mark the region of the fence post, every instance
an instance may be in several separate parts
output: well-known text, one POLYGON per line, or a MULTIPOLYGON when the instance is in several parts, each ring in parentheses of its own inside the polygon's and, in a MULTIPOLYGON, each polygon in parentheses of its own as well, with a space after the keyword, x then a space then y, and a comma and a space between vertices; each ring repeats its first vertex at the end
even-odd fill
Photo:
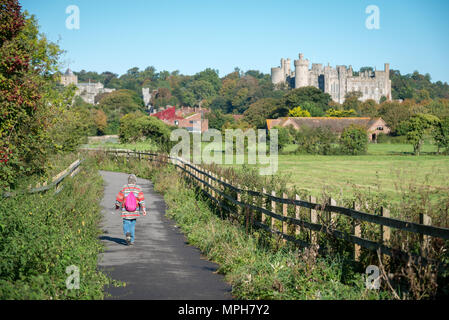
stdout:
MULTIPOLYGON (((287 235, 288 231, 288 225, 286 221, 284 220, 282 223, 282 233, 286 235, 287 235)), ((283 203, 283 216, 286 217, 287 217, 288 213, 288 205, 287 203, 283 203)), ((286 193, 284 191, 283 195, 283 199, 288 199, 288 197, 286 193)), ((283 243, 285 244, 286 243, 286 239, 283 239, 283 243)))
MULTIPOLYGON (((391 232, 391 228, 383 225, 381 225, 381 243, 384 245, 388 246, 390 243, 391 232)), ((387 208, 381 207, 381 216, 384 217, 390 217, 390 212, 387 208)), ((387 262, 389 259, 388 255, 383 255, 384 260, 387 262)))
MULTIPOLYGON (((333 225, 335 223, 336 219, 336 213, 332 212, 328 212, 328 220, 331 225, 333 225)), ((336 200, 329 198, 329 205, 332 206, 336 206, 337 204, 336 200)))
MULTIPOLYGON (((213 198, 214 198, 215 200, 216 196, 215 190, 214 190, 216 187, 216 181, 211 178, 209 179, 210 181, 211 188, 210 190, 213 198), (214 189, 212 189, 213 187, 214 189)), ((209 172, 209 173, 215 180, 216 178, 215 174, 210 171, 209 172)))
MULTIPOLYGON (((271 212, 276 213, 276 202, 272 200, 271 203, 271 212)), ((275 230, 275 218, 272 217, 271 220, 271 229, 275 230)), ((274 197, 276 196, 276 192, 274 191, 272 191, 272 196, 274 197)))
MULTIPOLYGON (((426 256, 427 256, 430 240, 429 236, 420 234, 421 248, 421 255, 426 256)), ((431 217, 426 214, 420 213, 420 224, 427 225, 431 225, 431 217)))
MULTIPOLYGON (((295 215, 296 219, 300 220, 300 206, 296 205, 295 206, 295 215)), ((301 226, 297 225, 295 227, 295 234, 298 235, 300 234, 300 227, 301 226)), ((297 193, 295 197, 299 202, 300 198, 298 194, 297 193)))
MULTIPOLYGON (((237 217, 240 217, 241 213, 242 213, 243 209, 240 205, 237 205, 237 217)), ((238 190, 237 192, 237 201, 240 202, 241 202, 241 194, 238 190)), ((240 184, 237 184, 236 188, 240 189, 240 184)))
MULTIPOLYGON (((314 209, 310 209, 310 222, 316 224, 318 220, 317 213, 318 212, 314 209)), ((317 232, 315 231, 311 231, 311 243, 312 245, 316 245, 317 243, 317 232)), ((314 203, 316 203, 316 198, 313 196, 309 196, 309 202, 314 203)))
MULTIPOLYGON (((354 219, 353 220, 353 235, 357 237, 361 237, 361 230, 360 223, 358 220, 354 219)), ((360 261, 361 250, 361 246, 357 244, 354 244, 354 260, 356 261, 360 261)), ((359 211, 361 207, 359 203, 358 205, 355 201, 353 204, 353 209, 357 211, 359 211)))
MULTIPOLYGON (((266 206, 265 197, 263 196, 261 198, 261 205, 263 209, 266 209, 266 206)), ((261 216, 261 223, 264 224, 265 224, 266 217, 264 213, 262 211, 261 216)), ((264 188, 263 187, 262 192, 264 194, 266 193, 266 189, 264 188)))
POLYGON ((246 232, 248 235, 249 227, 249 223, 250 209, 249 204, 253 202, 250 201, 251 198, 247 192, 248 191, 248 187, 246 185, 244 189, 246 193, 247 201, 245 211, 245 224, 246 232))

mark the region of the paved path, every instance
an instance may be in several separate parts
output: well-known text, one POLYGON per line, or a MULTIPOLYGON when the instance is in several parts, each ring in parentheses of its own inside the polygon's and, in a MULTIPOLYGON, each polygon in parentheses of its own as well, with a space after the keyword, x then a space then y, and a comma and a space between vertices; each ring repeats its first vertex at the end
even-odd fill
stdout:
POLYGON ((105 186, 104 196, 102 203, 104 216, 101 226, 103 234, 100 238, 106 244, 106 249, 100 258, 99 267, 114 279, 126 282, 126 287, 115 288, 109 286, 105 291, 111 294, 113 299, 148 299, 169 300, 173 299, 184 300, 188 299, 195 300, 199 299, 206 300, 212 299, 225 300, 231 299, 230 286, 224 282, 223 276, 216 274, 217 265, 205 260, 198 249, 188 245, 185 238, 172 221, 165 217, 165 203, 162 197, 154 191, 152 183, 148 180, 138 179, 138 183, 143 189, 144 194, 149 214, 145 217, 141 216, 137 221, 136 227, 135 246, 127 246, 123 236, 122 221, 118 211, 113 210, 116 195, 127 180, 127 174, 101 171, 105 186))

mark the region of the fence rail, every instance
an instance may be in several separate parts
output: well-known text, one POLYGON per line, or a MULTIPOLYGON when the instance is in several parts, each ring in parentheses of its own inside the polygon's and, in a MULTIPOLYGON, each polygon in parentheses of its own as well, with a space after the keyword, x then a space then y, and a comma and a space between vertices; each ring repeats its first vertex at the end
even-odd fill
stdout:
POLYGON ((25 193, 31 194, 43 192, 47 191, 55 187, 55 194, 59 193, 63 189, 63 185, 61 185, 64 179, 68 177, 68 176, 72 177, 76 175, 80 170, 80 166, 84 160, 79 159, 74 162, 67 168, 52 178, 52 182, 50 183, 44 182, 41 186, 41 183, 37 184, 35 188, 29 188, 28 190, 19 192, 7 192, 3 194, 4 199, 5 198, 13 197, 20 194, 27 194, 25 193))
MULTIPOLYGON (((259 191, 243 189, 239 186, 234 186, 223 178, 199 166, 181 158, 174 158, 163 154, 125 150, 101 150, 116 157, 123 155, 163 163, 171 163, 199 186, 204 193, 221 208, 227 211, 233 216, 244 216, 246 227, 250 224, 276 234, 286 241, 294 242, 302 247, 306 247, 317 243, 317 233, 323 233, 345 241, 350 242, 354 245, 354 259, 359 260, 361 247, 406 261, 411 260, 418 263, 425 264, 430 263, 439 265, 439 262, 426 258, 426 253, 430 242, 429 237, 439 238, 445 240, 449 240, 449 229, 441 227, 432 226, 430 217, 424 214, 420 215, 420 223, 405 221, 389 217, 389 210, 381 207, 381 215, 377 215, 359 211, 356 204, 353 209, 337 206, 334 200, 330 199, 327 204, 316 203, 315 197, 309 197, 309 201, 300 200, 298 195, 295 199, 288 199, 287 194, 280 197, 273 193, 267 193, 265 189, 261 192, 259 191), (392 228, 420 235, 421 254, 412 254, 389 246, 392 228), (332 222, 339 214, 352 219, 353 227, 352 233, 341 231, 334 228, 331 223, 327 225, 318 223, 318 218, 332 222), (360 221, 376 224, 380 227, 380 239, 373 241, 362 237, 360 226, 360 221), (302 231, 306 229, 311 233, 310 242, 306 242, 295 237, 302 231), (298 208, 307 208, 310 215, 310 222, 300 218, 298 208), (295 206, 296 217, 288 216, 288 206, 295 206), (250 203, 241 200, 243 194, 251 196, 254 200, 250 203), (276 220, 282 222, 282 230, 276 230, 273 225, 276 220), (262 198, 262 207, 255 205, 254 198, 262 198), (261 221, 254 221, 254 212, 261 213, 261 221), (288 225, 295 227, 295 235, 288 234, 288 225), (226 204, 224 200, 228 201, 239 208, 237 211, 226 204), (282 205, 282 214, 276 212, 276 204, 282 205), (271 210, 267 209, 265 205, 266 200, 271 201, 271 210), (230 190, 237 195, 227 194, 224 189, 230 190), (267 217, 271 217, 271 226, 267 225, 267 217)), ((88 149, 95 152, 100 150, 88 149)))

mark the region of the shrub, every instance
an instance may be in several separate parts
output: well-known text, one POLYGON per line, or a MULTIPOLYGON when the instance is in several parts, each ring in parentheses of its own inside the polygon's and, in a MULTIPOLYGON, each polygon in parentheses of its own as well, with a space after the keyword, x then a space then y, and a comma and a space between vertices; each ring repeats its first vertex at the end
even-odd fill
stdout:
POLYGON ((303 126, 299 130, 295 130, 294 140, 298 147, 298 151, 307 153, 312 154, 316 154, 327 155, 335 153, 334 145, 337 140, 337 136, 330 129, 326 128, 312 128, 308 126, 303 126))
POLYGON ((311 117, 310 111, 304 110, 299 106, 290 110, 288 115, 291 117, 311 117))
MULTIPOLYGON (((285 146, 290 143, 291 143, 292 139, 289 129, 284 127, 276 126, 271 129, 273 129, 278 130, 278 150, 280 150, 285 146)), ((271 130, 270 130, 269 134, 271 138, 271 130)))
POLYGON ((97 269, 98 255, 102 250, 102 245, 98 238, 100 231, 98 227, 101 216, 100 201, 102 196, 103 182, 92 162, 84 162, 80 173, 73 179, 68 178, 63 182, 64 188, 59 194, 53 195, 53 190, 46 193, 22 195, 0 201, 0 278, 0 299, 54 299, 103 299, 103 287, 109 282, 106 276, 97 269), (80 273, 80 290, 69 290, 66 286, 66 268, 72 265, 79 267, 80 273))
POLYGON ((170 129, 164 122, 157 118, 144 115, 138 111, 134 113, 128 114, 120 119, 120 127, 119 136, 122 143, 134 142, 142 140, 148 139, 156 143, 164 150, 168 150, 170 143, 170 129))
POLYGON ((368 147, 368 136, 365 128, 360 126, 354 125, 350 125, 349 127, 345 128, 340 138, 340 149, 343 154, 354 155, 366 154, 368 147))

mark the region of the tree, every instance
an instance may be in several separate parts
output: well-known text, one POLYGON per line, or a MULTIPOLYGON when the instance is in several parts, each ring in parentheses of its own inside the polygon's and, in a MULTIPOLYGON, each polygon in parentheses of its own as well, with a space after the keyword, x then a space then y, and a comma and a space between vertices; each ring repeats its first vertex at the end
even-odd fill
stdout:
POLYGON ((438 151, 441 148, 445 149, 445 152, 448 153, 449 151, 449 116, 445 116, 447 117, 442 118, 440 122, 437 124, 435 126, 433 134, 434 139, 438 147, 438 151))
POLYGON ((104 96, 99 102, 98 107, 104 111, 107 116, 108 123, 107 132, 110 133, 117 133, 119 128, 119 124, 120 118, 129 113, 137 111, 144 111, 143 101, 139 95, 134 92, 130 90, 122 89, 110 93, 104 96))
POLYGON ((362 103, 359 99, 363 96, 362 92, 358 91, 352 91, 354 92, 350 92, 345 95, 345 100, 342 106, 344 110, 354 110, 358 113, 360 111, 360 107, 362 103))
POLYGON ((407 141, 413 145, 415 155, 419 156, 422 145, 423 144, 425 135, 429 133, 439 122, 438 118, 432 115, 426 114, 417 114, 412 116, 409 120, 406 121, 407 131, 407 141))
POLYGON ((361 126, 355 125, 350 125, 344 129, 341 135, 340 140, 340 148, 343 154, 356 155, 366 154, 368 146, 368 141, 369 143, 367 132, 365 128, 361 126))
POLYGON ((289 116, 292 117, 311 117, 310 111, 304 110, 299 106, 294 108, 289 111, 289 116))
POLYGON ((313 117, 321 117, 325 115, 325 112, 314 103, 313 102, 309 102, 305 101, 301 106, 303 110, 308 111, 311 115, 313 117))
POLYGON ((265 98, 257 101, 251 104, 248 109, 244 113, 244 119, 254 127, 257 128, 266 128, 266 119, 268 119, 270 115, 276 107, 277 103, 276 99, 270 98, 265 98))
POLYGON ((312 103, 317 107, 323 111, 323 112, 329 108, 329 102, 332 101, 331 97, 328 93, 323 93, 320 89, 310 86, 308 87, 304 87, 292 90, 286 93, 282 99, 279 107, 274 111, 273 116, 274 118, 286 116, 290 110, 307 102, 312 103))
POLYGON ((411 117, 412 113, 409 107, 405 103, 393 102, 385 102, 379 106, 378 116, 382 117, 382 118, 387 124, 391 128, 392 134, 397 135, 404 133, 398 131, 400 123, 407 120, 411 117))
POLYGON ((34 16, 29 17, 22 12, 17 0, 0 0, 0 7, 0 162, 0 188, 4 189, 15 185, 21 176, 39 173, 45 173, 49 155, 55 151, 49 131, 51 125, 60 108, 65 107, 72 98, 73 92, 68 89, 55 90, 55 79, 52 74, 57 71, 58 61, 61 51, 57 45, 47 41, 44 35, 39 35, 38 25, 34 16))
POLYGON ((120 141, 124 143, 131 142, 136 142, 136 141, 149 139, 157 144, 161 150, 168 151, 170 144, 170 129, 163 121, 155 117, 144 115, 139 112, 135 112, 126 115, 120 119, 120 128, 119 135, 120 141))
POLYGON ((107 117, 103 110, 100 109, 95 111, 95 115, 94 120, 97 130, 96 134, 99 135, 104 135, 107 127, 107 117))
POLYGON ((291 143, 292 141, 292 137, 291 137, 289 128, 278 126, 274 126, 269 132, 269 137, 271 136, 273 129, 278 131, 278 150, 279 150, 283 149, 286 145, 291 143))
POLYGON ((232 115, 224 114, 218 109, 212 109, 211 113, 206 114, 206 119, 208 119, 209 124, 209 128, 217 129, 218 130, 222 130, 226 123, 227 124, 231 124, 231 125, 235 123, 235 121, 232 115))

